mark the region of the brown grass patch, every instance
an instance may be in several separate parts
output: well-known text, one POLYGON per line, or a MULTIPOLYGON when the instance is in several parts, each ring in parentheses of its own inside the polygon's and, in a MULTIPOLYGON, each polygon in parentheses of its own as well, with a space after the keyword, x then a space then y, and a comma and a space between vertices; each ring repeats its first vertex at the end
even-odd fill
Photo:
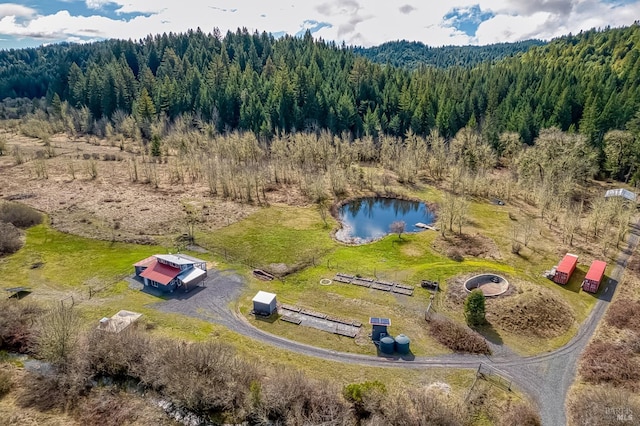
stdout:
POLYGON ((609 384, 616 387, 624 387, 634 390, 640 389, 640 364, 629 348, 622 345, 608 343, 597 340, 590 343, 582 355, 579 371, 583 379, 587 382, 595 384, 609 384))
POLYGON ((628 425, 636 425, 640 416, 640 398, 629 391, 625 390, 612 388, 607 386, 601 387, 588 386, 575 391, 570 394, 567 403, 567 415, 570 425, 580 426, 585 425, 611 426, 628 425))
MULTIPOLYGON (((28 159, 23 164, 15 165, 12 156, 0 156, 0 199, 17 200, 46 213, 52 218, 53 227, 61 231, 86 237, 107 240, 142 242, 160 239, 168 234, 178 235, 187 232, 187 220, 186 205, 195 208, 198 218, 198 229, 214 230, 238 221, 257 210, 256 206, 242 204, 210 197, 206 182, 171 183, 171 172, 176 158, 170 157, 168 163, 155 164, 159 179, 159 188, 130 180, 128 161, 109 161, 115 156, 125 159, 136 158, 141 169, 142 154, 131 152, 121 152, 117 146, 110 146, 104 141, 71 140, 59 134, 50 140, 58 155, 44 160, 47 168, 48 179, 38 179, 33 173, 33 163, 29 161, 42 146, 41 141, 20 136, 8 135, 8 146, 12 149, 17 145, 28 159), (97 159, 98 177, 91 180, 85 171, 85 155, 97 159), (119 221, 119 229, 114 234, 112 225, 119 221), (70 170, 73 166, 76 175, 73 179, 70 170)), ((299 202, 295 191, 286 194, 286 187, 268 194, 269 202, 278 202, 284 199, 293 203, 299 202)))
POLYGON ((112 388, 95 389, 88 397, 82 400, 77 409, 75 417, 84 425, 88 426, 151 425, 169 425, 176 424, 158 407, 154 407, 149 401, 130 393, 124 393, 112 388))
POLYGON ((482 258, 499 259, 501 258, 500 252, 497 246, 493 240, 485 236, 477 233, 473 235, 469 234, 449 234, 445 237, 440 236, 433 242, 433 248, 437 251, 453 259, 457 260, 456 258, 460 256, 466 256, 482 258))
POLYGON ((640 315, 638 314, 640 311, 640 301, 635 301, 618 298, 614 303, 609 306, 605 319, 606 323, 620 329, 627 329, 640 334, 640 315))
POLYGON ((531 285, 523 285, 522 292, 506 298, 489 299, 487 305, 487 320, 496 327, 512 333, 527 336, 547 338, 557 337, 568 331, 575 321, 575 316, 571 307, 565 302, 557 297, 549 290, 531 285))
POLYGON ((429 323, 431 333, 436 340, 444 346, 454 351, 459 352, 482 354, 491 354, 490 349, 486 341, 482 336, 468 328, 445 318, 437 317, 432 319, 429 323))

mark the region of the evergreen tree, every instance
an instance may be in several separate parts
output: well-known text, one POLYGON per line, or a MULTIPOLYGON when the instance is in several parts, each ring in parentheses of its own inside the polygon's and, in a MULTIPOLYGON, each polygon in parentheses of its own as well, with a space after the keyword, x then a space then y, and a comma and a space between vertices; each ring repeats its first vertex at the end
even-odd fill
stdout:
POLYGON ((471 326, 478 326, 483 324, 486 322, 485 315, 485 297, 483 293, 480 289, 475 289, 465 298, 464 307, 465 316, 467 323, 471 326))

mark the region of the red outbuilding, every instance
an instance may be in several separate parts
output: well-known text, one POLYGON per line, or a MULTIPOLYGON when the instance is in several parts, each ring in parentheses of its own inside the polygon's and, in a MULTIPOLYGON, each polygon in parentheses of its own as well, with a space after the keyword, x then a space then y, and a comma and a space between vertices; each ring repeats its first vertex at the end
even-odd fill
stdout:
POLYGON ((578 259, 578 256, 573 254, 567 253, 556 269, 553 281, 559 284, 566 284, 569 280, 576 267, 578 259))
POLYGON ((592 293, 596 293, 598 289, 604 275, 607 264, 603 261, 598 260, 594 260, 590 267, 582 284, 583 290, 592 293))

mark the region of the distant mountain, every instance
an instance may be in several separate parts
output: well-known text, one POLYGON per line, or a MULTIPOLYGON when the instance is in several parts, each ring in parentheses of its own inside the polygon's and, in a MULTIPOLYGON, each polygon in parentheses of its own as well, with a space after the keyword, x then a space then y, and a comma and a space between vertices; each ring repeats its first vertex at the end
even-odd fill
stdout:
POLYGON ((388 42, 378 46, 369 48, 355 47, 354 52, 374 62, 384 64, 388 63, 394 66, 412 69, 416 69, 422 65, 443 68, 458 66, 470 68, 484 62, 492 62, 527 51, 534 46, 544 46, 546 42, 539 40, 530 40, 512 43, 501 43, 482 46, 456 46, 430 47, 420 42, 402 41, 388 42))

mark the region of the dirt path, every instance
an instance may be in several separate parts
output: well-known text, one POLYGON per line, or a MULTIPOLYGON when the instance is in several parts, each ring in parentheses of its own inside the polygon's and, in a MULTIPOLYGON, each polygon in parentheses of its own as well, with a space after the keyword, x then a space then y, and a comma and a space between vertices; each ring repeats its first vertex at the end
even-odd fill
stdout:
POLYGON ((606 310, 631 255, 637 247, 640 236, 640 224, 632 225, 627 248, 621 252, 608 282, 603 284, 605 289, 588 317, 581 326, 573 339, 566 345, 554 351, 530 357, 522 357, 507 350, 497 351, 495 356, 453 354, 431 357, 417 357, 411 360, 406 360, 399 357, 380 357, 338 352, 304 344, 267 333, 252 326, 247 319, 232 308, 244 287, 243 279, 231 272, 211 272, 206 288, 199 291, 196 297, 192 294, 156 304, 156 308, 163 311, 184 314, 221 324, 233 331, 276 347, 301 354, 339 362, 377 367, 393 367, 418 369, 428 367, 476 369, 480 362, 498 368, 513 380, 514 385, 530 395, 536 402, 540 410, 543 425, 555 426, 566 424, 565 401, 568 390, 574 380, 578 360, 606 310))

